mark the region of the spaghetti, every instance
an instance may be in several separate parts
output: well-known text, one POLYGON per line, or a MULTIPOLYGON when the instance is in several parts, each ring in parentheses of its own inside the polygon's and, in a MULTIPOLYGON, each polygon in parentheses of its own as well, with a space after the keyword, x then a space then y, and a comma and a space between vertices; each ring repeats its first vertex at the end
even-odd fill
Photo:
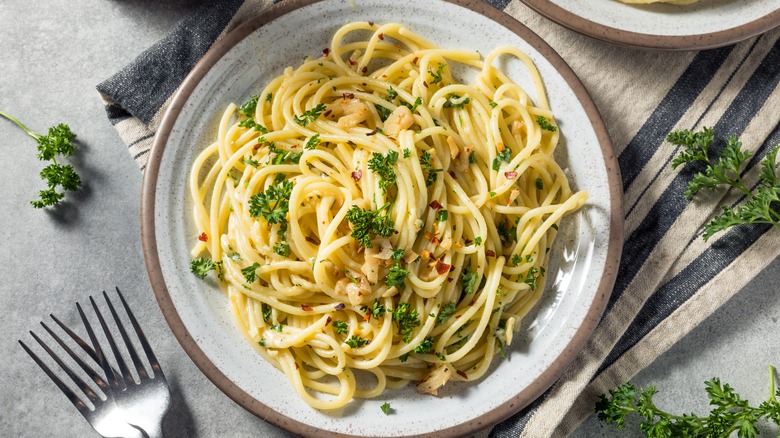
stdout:
POLYGON ((193 258, 206 254, 224 287, 238 327, 267 360, 285 373, 300 396, 315 409, 336 409, 356 398, 369 398, 416 381, 418 391, 433 393, 447 381, 475 381, 485 374, 493 358, 502 352, 544 289, 549 252, 562 217, 581 207, 588 196, 583 192, 573 193, 565 175, 552 156, 559 138, 539 74, 528 55, 512 47, 500 47, 485 56, 466 50, 441 49, 398 24, 355 22, 338 29, 320 59, 306 59, 300 67, 287 69, 241 107, 231 103, 222 115, 216 141, 204 149, 193 163, 189 181, 199 238, 192 251, 193 258), (499 56, 512 56, 522 61, 536 84, 537 103, 492 64, 499 56), (469 84, 459 82, 452 69, 472 70, 476 78, 469 84))

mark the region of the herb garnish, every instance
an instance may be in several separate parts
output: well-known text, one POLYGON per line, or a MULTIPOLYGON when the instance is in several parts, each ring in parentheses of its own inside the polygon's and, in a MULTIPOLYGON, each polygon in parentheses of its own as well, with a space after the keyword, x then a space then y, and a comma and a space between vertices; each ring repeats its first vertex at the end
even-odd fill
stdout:
POLYGON ((409 271, 403 268, 400 263, 397 262, 391 266, 388 274, 386 278, 386 282, 387 286, 395 286, 402 285, 405 279, 408 275, 409 271))
POLYGON ((437 316, 437 323, 441 324, 450 318, 456 311, 456 303, 451 302, 441 307, 439 314, 437 316))
POLYGON ((315 134, 307 140, 304 146, 304 149, 309 150, 316 149, 316 148, 320 143, 320 139, 319 134, 315 134))
POLYGON ((252 217, 257 217, 262 216, 270 225, 277 224, 280 226, 276 234, 281 237, 274 247, 274 252, 284 257, 290 256, 290 248, 286 241, 286 233, 288 226, 287 216, 289 209, 289 200, 293 186, 293 181, 275 178, 275 184, 269 186, 265 192, 257 193, 250 198, 250 207, 249 212, 252 217))
POLYGON ((380 176, 379 187, 382 189, 383 193, 387 193, 388 188, 389 188, 396 184, 396 175, 393 167, 397 162, 399 154, 396 151, 392 150, 385 155, 377 152, 374 152, 368 162, 369 169, 380 176))
POLYGON ((73 141, 76 137, 67 124, 59 124, 49 128, 46 135, 30 130, 17 119, 4 112, 0 111, 0 115, 12 121, 29 135, 36 140, 39 160, 52 162, 41 170, 40 177, 46 181, 48 188, 39 192, 39 198, 30 202, 34 208, 42 208, 58 204, 64 197, 66 193, 56 191, 57 187, 61 187, 63 191, 75 191, 80 187, 82 182, 80 177, 71 165, 62 165, 57 162, 56 156, 71 157, 75 152, 73 141))
POLYGON ((473 293, 475 290, 476 283, 478 276, 476 271, 471 272, 468 267, 463 270, 461 274, 461 280, 463 287, 463 293, 468 294, 473 293))
POLYGON ((442 82, 442 73, 444 68, 446 64, 441 63, 437 68, 436 72, 433 72, 433 71, 429 69, 429 73, 432 77, 433 79, 430 84, 432 85, 435 84, 442 82))
POLYGON ((623 429, 626 416, 633 412, 644 418, 640 428, 647 437, 679 437, 688 436, 727 437, 736 431, 739 437, 755 437, 760 433, 755 424, 764 417, 780 425, 780 388, 775 394, 774 375, 774 368, 770 365, 770 397, 757 407, 750 406, 748 401, 741 398, 729 384, 723 384, 717 377, 705 382, 707 395, 713 408, 707 417, 700 417, 693 414, 674 415, 658 408, 654 403, 652 397, 658 392, 653 385, 640 390, 632 383, 626 383, 609 392, 609 397, 602 395, 595 407, 598 419, 608 424, 613 424, 619 429, 623 429))
POLYGON ((398 334, 403 336, 404 342, 408 343, 410 340, 412 331, 421 324, 418 318, 418 313, 416 309, 412 309, 409 303, 400 303, 397 308, 392 311, 392 318, 396 323, 398 327, 398 334))
POLYGON ((427 174, 426 181, 426 187, 431 186, 436 181, 437 177, 437 173, 444 170, 440 168, 436 169, 433 167, 431 154, 427 151, 422 151, 420 155, 419 160, 423 173, 427 174))
POLYGON ((203 280, 208 272, 216 269, 216 263, 209 257, 201 257, 192 260, 190 266, 191 272, 203 280))
POLYGON ((251 265, 245 268, 241 269, 241 271, 246 281, 250 284, 256 281, 258 277, 256 270, 261 266, 257 261, 251 265))
POLYGON ((447 97, 447 101, 443 104, 443 108, 463 108, 465 104, 470 103, 470 98, 468 95, 460 96, 451 92, 447 97))
POLYGON ((510 162, 512 152, 510 148, 506 147, 501 151, 497 154, 492 163, 492 169, 496 171, 500 170, 500 164, 503 160, 503 162, 510 162))
POLYGON ((556 126, 551 124, 549 120, 546 117, 542 116, 538 116, 536 120, 537 124, 544 130, 551 131, 549 132, 554 132, 558 131, 556 126))
POLYGON ((392 410, 391 406, 389 402, 386 402, 380 406, 380 408, 385 415, 389 415, 390 414, 392 410))
POLYGON ((366 248, 372 248, 371 239, 373 235, 378 235, 384 237, 389 237, 395 233, 394 222, 386 214, 386 210, 391 203, 388 203, 378 210, 365 210, 354 204, 347 212, 347 219, 352 225, 352 231, 351 236, 357 240, 366 248))
POLYGON ((742 143, 734 136, 729 138, 717 161, 710 160, 708 148, 714 140, 714 131, 710 128, 706 128, 696 133, 688 130, 671 132, 666 139, 673 144, 684 147, 683 151, 673 160, 672 167, 676 168, 682 164, 694 163, 706 165, 704 172, 696 172, 683 195, 692 199, 702 188, 713 190, 721 186, 738 190, 746 196, 746 202, 734 209, 726 205, 721 206, 723 211, 704 226, 704 241, 708 240, 712 235, 732 226, 750 223, 762 223, 780 227, 780 182, 776 170, 779 145, 770 150, 761 162, 761 171, 757 186, 752 190, 745 186, 741 176, 742 168, 751 156, 751 152, 742 150, 742 143))
POLYGON ((347 323, 343 321, 336 320, 334 321, 333 322, 333 326, 337 334, 346 334, 348 331, 348 325, 347 323))
POLYGON ((297 116, 294 117, 294 121, 301 126, 306 127, 310 123, 314 122, 326 109, 326 105, 324 103, 320 103, 313 108, 304 112, 304 113, 300 118, 297 116))
POLYGON ((367 344, 367 340, 362 338, 363 337, 352 335, 354 336, 352 336, 344 342, 352 348, 358 348, 363 346, 367 344))
POLYGON ((375 299, 371 307, 365 305, 361 307, 362 311, 367 314, 372 314, 373 318, 377 319, 381 317, 385 314, 385 308, 378 299, 375 299))
POLYGON ((429 353, 434 347, 434 338, 431 336, 427 336, 420 344, 415 347, 413 351, 416 353, 423 354, 429 353))

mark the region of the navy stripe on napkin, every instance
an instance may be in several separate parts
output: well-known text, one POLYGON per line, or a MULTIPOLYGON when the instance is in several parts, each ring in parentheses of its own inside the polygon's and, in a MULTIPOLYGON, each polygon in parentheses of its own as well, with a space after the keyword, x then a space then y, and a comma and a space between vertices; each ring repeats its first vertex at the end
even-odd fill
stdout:
POLYGON ((623 190, 627 190, 663 142, 668 134, 696 100, 702 91, 711 80, 733 50, 734 45, 721 48, 704 51, 698 53, 661 102, 619 156, 618 161, 623 181, 623 190))
POLYGON ((128 112, 147 124, 181 83, 222 32, 242 4, 244 0, 222 0, 218 2, 207 2, 183 20, 165 37, 153 45, 126 67, 110 78, 97 86, 98 91, 118 102, 128 112))

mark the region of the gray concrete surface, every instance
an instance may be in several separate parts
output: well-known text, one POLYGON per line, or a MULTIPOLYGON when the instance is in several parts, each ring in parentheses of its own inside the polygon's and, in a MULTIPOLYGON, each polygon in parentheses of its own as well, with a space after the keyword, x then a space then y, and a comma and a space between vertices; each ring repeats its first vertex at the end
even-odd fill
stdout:
MULTIPOLYGON (((44 211, 32 209, 28 203, 42 187, 34 141, 10 123, 0 122, 0 188, 0 228, 4 233, 0 245, 0 306, 3 310, 0 354, 0 437, 82 437, 97 436, 57 388, 45 377, 18 345, 17 339, 34 342, 26 331, 44 332, 38 323, 52 313, 74 327, 81 327, 74 303, 120 286, 150 338, 172 386, 174 403, 163 427, 168 437, 279 437, 288 435, 245 411, 220 392, 195 367, 170 332, 156 304, 144 269, 139 230, 139 203, 141 175, 107 120, 94 86, 118 70, 161 36, 198 2, 194 1, 90 0, 76 2, 32 0, 3 0, 0 4, 0 109, 16 115, 34 129, 43 130, 55 123, 68 122, 80 138, 80 149, 76 166, 85 181, 85 187, 60 208, 44 211)), ((767 348, 766 342, 777 342, 780 314, 777 281, 780 273, 778 260, 711 318, 634 379, 639 384, 655 383, 664 393, 658 399, 672 410, 706 411, 702 382, 716 374, 754 400, 766 398, 767 364, 780 365, 777 349, 767 348)), ((616 436, 612 429, 604 428, 591 418, 575 433, 575 437, 616 436)), ((641 436, 635 429, 619 436, 641 436)))

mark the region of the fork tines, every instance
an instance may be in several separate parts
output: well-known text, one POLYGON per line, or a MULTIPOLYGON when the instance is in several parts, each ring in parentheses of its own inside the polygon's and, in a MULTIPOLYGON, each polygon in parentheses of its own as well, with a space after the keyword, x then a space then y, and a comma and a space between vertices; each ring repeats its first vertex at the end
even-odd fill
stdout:
MULTIPOLYGON (((29 331, 33 338, 75 384, 83 395, 95 408, 91 409, 80 395, 78 395, 29 348, 22 340, 17 341, 22 347, 89 421, 89 415, 111 396, 113 391, 122 391, 128 384, 136 383, 130 370, 123 359, 118 346, 94 299, 90 296, 90 301, 104 333, 119 369, 114 369, 110 364, 80 304, 75 303, 90 340, 91 346, 57 318, 50 314, 53 320, 78 346, 96 366, 91 366, 42 321, 41 325, 44 329, 90 379, 103 394, 98 393, 75 372, 38 336, 33 331, 29 331)), ((152 379, 166 380, 160 366, 141 328, 118 288, 117 293, 151 368, 148 372, 141 361, 111 301, 104 290, 103 295, 134 367, 141 381, 152 379)))

